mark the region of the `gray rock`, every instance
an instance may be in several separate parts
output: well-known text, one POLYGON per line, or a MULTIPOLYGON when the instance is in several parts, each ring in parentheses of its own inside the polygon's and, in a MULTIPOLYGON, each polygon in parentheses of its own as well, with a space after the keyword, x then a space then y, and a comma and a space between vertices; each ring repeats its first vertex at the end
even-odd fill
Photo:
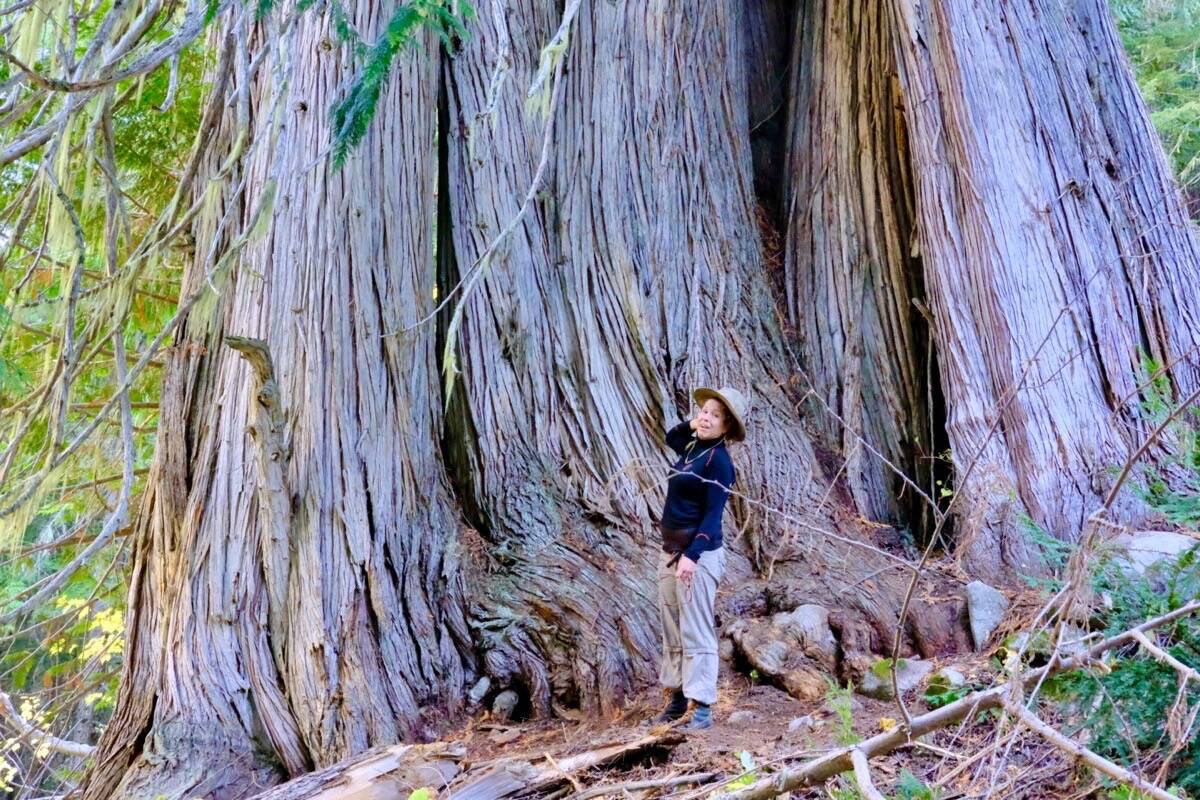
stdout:
POLYGON ((1129 534, 1124 534, 1115 538, 1115 543, 1124 550, 1130 570, 1139 575, 1144 574, 1149 569, 1160 562, 1174 559, 1190 548, 1199 544, 1198 540, 1185 534, 1167 531, 1142 531, 1129 534))
POLYGON ((1008 599, 996 589, 980 581, 973 581, 966 586, 966 595, 972 639, 976 649, 982 648, 1003 617, 1009 605, 1008 599))
POLYGON ((491 689, 491 681, 489 677, 483 676, 474 684, 468 692, 467 698, 470 705, 477 706, 481 703, 491 689))
POLYGON ((497 720, 504 721, 510 719, 519 702, 519 696, 514 690, 505 690, 496 696, 493 702, 492 709, 492 714, 497 720))
POLYGON ((789 733, 795 733, 804 730, 810 730, 815 729, 816 725, 814 718, 810 715, 806 715, 795 718, 789 722, 787 729, 789 733))
POLYGON ((740 710, 732 713, 727 720, 727 724, 733 726, 746 725, 755 721, 757 717, 752 711, 746 710, 740 710))
MULTIPOLYGON (((882 700, 893 699, 890 659, 880 659, 864 674, 858 690, 862 694, 882 700)), ((929 662, 918 659, 905 659, 901 658, 896 673, 898 689, 903 693, 917 686, 931 672, 933 665, 929 662)))
POLYGON ((720 660, 726 662, 732 662, 735 654, 735 649, 733 641, 727 637, 722 637, 719 642, 718 651, 720 660))
POLYGON ((966 684, 966 678, 964 674, 958 670, 952 667, 943 667, 931 676, 931 683, 936 680, 941 685, 950 688, 958 688, 966 684))

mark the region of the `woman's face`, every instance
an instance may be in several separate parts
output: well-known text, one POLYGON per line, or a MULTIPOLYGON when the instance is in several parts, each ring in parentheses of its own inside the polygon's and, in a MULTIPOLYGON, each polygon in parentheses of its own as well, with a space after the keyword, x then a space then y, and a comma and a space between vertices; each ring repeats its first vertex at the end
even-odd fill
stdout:
POLYGON ((697 415, 696 433, 698 438, 704 440, 716 439, 724 435, 729 428, 728 412, 723 403, 716 399, 710 398, 703 403, 697 415))

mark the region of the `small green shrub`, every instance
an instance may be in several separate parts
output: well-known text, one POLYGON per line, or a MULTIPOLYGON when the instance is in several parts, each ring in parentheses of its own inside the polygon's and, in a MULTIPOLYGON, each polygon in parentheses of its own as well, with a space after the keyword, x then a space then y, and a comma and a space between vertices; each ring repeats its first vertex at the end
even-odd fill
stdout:
POLYGON ((924 694, 925 703, 931 710, 936 709, 957 701, 976 689, 976 685, 966 684, 956 687, 951 685, 941 673, 935 673, 928 681, 924 694))
MULTIPOLYGON (((1132 764, 1153 750, 1165 751, 1170 745, 1164 728, 1178 691, 1178 673, 1133 646, 1117 653, 1098 670, 1060 674, 1046 685, 1046 696, 1058 699, 1071 723, 1065 732, 1072 734, 1087 730, 1091 749, 1119 763, 1132 764)), ((1097 588, 1109 594, 1113 607, 1106 620, 1106 632, 1110 635, 1131 628, 1147 618, 1161 615, 1195 598, 1200 590, 1200 563, 1193 548, 1172 562, 1164 562, 1150 577, 1129 575, 1111 564, 1100 570, 1095 578, 1097 588)), ((1192 615, 1154 632, 1167 651, 1180 661, 1193 667, 1200 667, 1200 619, 1192 615)), ((1191 795, 1200 794, 1200 731, 1193 730, 1172 764, 1169 780, 1191 795)), ((1200 690, 1191 685, 1188 691, 1188 707, 1200 702, 1200 690)))
POLYGON ((835 732, 835 739, 839 745, 848 746, 859 742, 860 738, 853 729, 853 686, 842 688, 831 681, 826 696, 827 706, 834 712, 838 719, 838 726, 835 732))

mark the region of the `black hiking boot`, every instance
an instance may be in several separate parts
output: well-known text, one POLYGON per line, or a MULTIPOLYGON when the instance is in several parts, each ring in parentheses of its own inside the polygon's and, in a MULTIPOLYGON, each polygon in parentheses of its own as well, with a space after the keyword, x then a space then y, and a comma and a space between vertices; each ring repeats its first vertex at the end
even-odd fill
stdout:
POLYGON ((688 706, 688 701, 681 689, 677 689, 672 691, 669 702, 661 713, 653 718, 652 722, 656 724, 672 722, 682 717, 686 713, 688 706))
POLYGON ((684 730, 695 731, 707 729, 713 727, 713 720, 710 706, 702 703, 696 703, 695 708, 690 719, 683 727, 684 730))

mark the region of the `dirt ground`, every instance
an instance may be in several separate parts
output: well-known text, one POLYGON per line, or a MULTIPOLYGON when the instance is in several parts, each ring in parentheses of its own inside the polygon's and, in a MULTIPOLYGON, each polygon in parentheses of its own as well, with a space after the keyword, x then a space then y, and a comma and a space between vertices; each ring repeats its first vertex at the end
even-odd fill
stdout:
MULTIPOLYGON (((687 798, 720 797, 722 786, 746 773, 745 763, 753 763, 755 778, 781 766, 793 766, 849 742, 847 736, 870 737, 895 721, 899 713, 894 703, 842 692, 814 704, 798 701, 774 686, 757 683, 723 663, 714 728, 687 734, 680 744, 641 755, 629 761, 575 776, 575 780, 539 797, 687 798), (584 793, 606 786, 698 773, 717 773, 706 782, 645 790, 619 790, 600 795, 584 793)), ((950 799, 976 797, 1033 798, 1087 797, 1085 785, 1075 785, 1073 767, 1041 744, 1021 736, 983 756, 998 740, 995 720, 984 720, 936 734, 871 763, 876 784, 888 797, 950 799), (905 770, 927 785, 943 779, 935 794, 906 793, 901 777, 905 770)), ((620 712, 606 719, 538 720, 507 724, 480 717, 463 735, 467 764, 502 759, 554 760, 671 728, 644 723, 659 711, 665 698, 654 688, 631 700, 620 712)), ((823 787, 792 793, 791 798, 858 799, 847 779, 837 779, 823 787)), ((973 681, 990 682, 989 667, 981 656, 970 662, 958 657, 953 663, 973 681)), ((917 693, 907 699, 912 714, 929 710, 917 693)))

